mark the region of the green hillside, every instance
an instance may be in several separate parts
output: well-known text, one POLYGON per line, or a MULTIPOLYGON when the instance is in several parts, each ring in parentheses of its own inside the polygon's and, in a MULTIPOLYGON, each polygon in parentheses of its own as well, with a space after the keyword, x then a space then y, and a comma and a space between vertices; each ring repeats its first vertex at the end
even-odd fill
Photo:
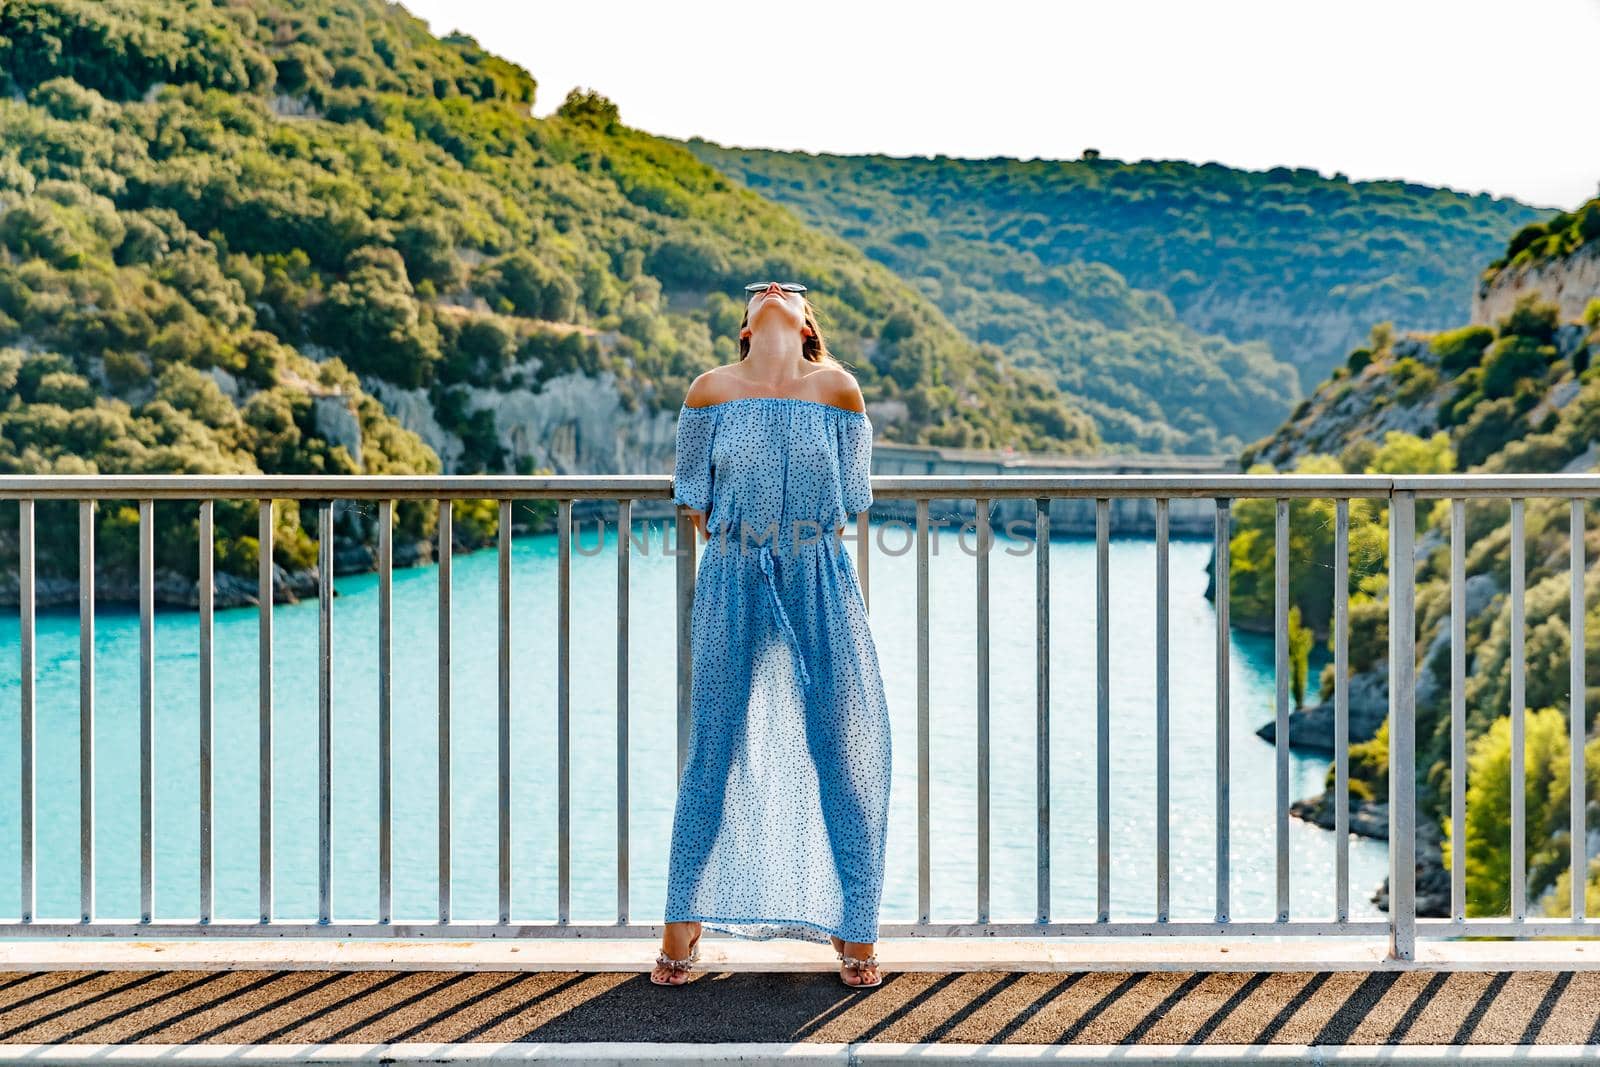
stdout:
MULTIPOLYGON (((1547 293, 1531 287, 1497 321, 1430 333, 1401 333, 1385 322, 1274 432, 1243 452, 1241 468, 1316 473, 1518 473, 1593 472, 1600 460, 1600 292, 1594 290, 1580 318, 1565 317, 1547 293)), ((1570 504, 1566 499, 1531 497, 1525 501, 1525 691, 1527 712, 1527 846, 1530 911, 1568 916, 1568 742, 1571 642, 1570 504)), ((1468 600, 1465 701, 1469 750, 1467 887, 1469 916, 1505 915, 1509 902, 1510 504, 1504 499, 1467 501, 1465 567, 1468 600)), ((1422 501, 1417 512, 1419 686, 1417 704, 1418 774, 1422 804, 1445 842, 1437 864, 1449 864, 1450 516, 1448 501, 1422 501)), ((1386 509, 1361 501, 1351 505, 1350 615, 1352 692, 1361 691, 1360 676, 1381 677, 1386 670, 1386 509)), ((1290 589, 1309 625, 1325 634, 1331 608, 1332 504, 1297 500, 1291 507, 1290 589)), ((1600 504, 1584 503, 1584 714, 1590 826, 1600 814, 1600 742, 1594 732, 1600 682, 1600 504)), ((1272 514, 1270 500, 1243 504, 1231 549, 1233 617, 1245 625, 1261 625, 1272 616, 1272 514)), ((1530 261, 1526 249, 1553 238, 1540 255, 1547 285, 1571 289, 1600 238, 1600 201, 1593 201, 1536 234, 1519 233, 1490 271, 1530 261)), ((1351 747, 1352 795, 1358 802, 1386 796, 1387 734, 1381 731, 1351 747)), ((1586 872, 1588 909, 1600 906, 1599 856, 1586 872)))
POLYGON ((1177 161, 1126 163, 1097 157, 1075 161, 826 155, 729 148, 692 138, 685 146, 726 174, 862 248, 933 300, 971 338, 998 344, 1019 364, 1046 368, 1083 403, 1108 441, 1184 451, 1232 450, 1271 430, 1311 383, 1321 379, 1376 321, 1391 320, 1407 328, 1436 329, 1459 321, 1471 297, 1478 270, 1518 228, 1548 214, 1514 201, 1396 182, 1354 182, 1284 167, 1260 173, 1177 161))
POLYGON ((1600 238, 1600 201, 1591 201, 1572 212, 1560 212, 1547 219, 1531 223, 1519 230, 1510 241, 1503 255, 1491 263, 1481 276, 1484 283, 1491 283, 1505 271, 1553 261, 1573 255, 1581 248, 1594 245, 1600 238))
MULTIPOLYGON (((620 425, 671 417, 695 374, 734 357, 747 280, 800 274, 811 284, 830 346, 856 372, 886 438, 944 444, 1080 451, 1098 446, 1092 424, 1048 376, 1010 366, 997 346, 969 342, 930 302, 848 243, 821 233, 670 144, 626 127, 602 96, 573 92, 553 119, 530 118, 535 79, 461 36, 438 39, 401 8, 376 0, 293 0, 261 5, 145 0, 11 0, 0 9, 0 472, 374 472, 438 471, 442 460, 377 397, 413 396, 451 439, 454 472, 532 470, 534 454, 511 454, 495 418, 493 394, 541 395, 557 385, 611 393, 620 425)), ((253 517, 230 508, 217 516, 224 567, 246 575, 254 564, 253 517)), ((285 566, 305 566, 311 549, 288 506, 277 550, 285 566)), ((192 574, 192 538, 163 537, 163 565, 192 574)), ((401 510, 402 535, 429 537, 433 520, 411 507, 401 510)), ((114 561, 127 534, 124 511, 106 525, 114 561)), ((69 566, 46 551, 44 573, 69 566)))

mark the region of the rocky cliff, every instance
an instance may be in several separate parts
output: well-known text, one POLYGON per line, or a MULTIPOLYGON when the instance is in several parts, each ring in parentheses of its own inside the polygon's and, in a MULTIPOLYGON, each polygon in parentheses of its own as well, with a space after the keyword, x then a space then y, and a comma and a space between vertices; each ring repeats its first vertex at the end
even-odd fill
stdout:
POLYGON ((1517 300, 1530 293, 1557 305, 1564 320, 1581 320, 1591 303, 1600 297, 1600 243, 1590 243, 1561 258, 1515 266, 1497 272, 1480 284, 1472 304, 1472 323, 1490 324, 1510 313, 1517 300))
MULTIPOLYGON (((570 374, 550 379, 538 391, 471 386, 463 388, 468 412, 486 414, 492 421, 494 437, 505 458, 505 470, 519 472, 548 471, 555 474, 669 474, 675 448, 676 412, 630 410, 614 376, 606 375, 596 378, 570 374)), ((403 389, 378 379, 365 383, 403 427, 414 432, 439 455, 446 474, 455 473, 465 447, 460 436, 442 426, 426 389, 403 389)))
MULTIPOLYGON (((1394 430, 1410 436, 1411 445, 1391 452, 1384 470, 1408 474, 1407 453, 1440 469, 1472 473, 1592 472, 1600 456, 1600 370, 1593 359, 1600 345, 1600 208, 1600 201, 1518 234, 1503 258, 1486 271, 1466 327, 1400 336, 1385 323, 1296 409, 1277 431, 1243 451, 1240 469, 1262 464, 1287 473, 1306 463, 1363 473, 1394 430)), ((1439 915, 1448 905, 1448 883, 1437 844, 1449 804, 1450 668, 1449 508, 1422 501, 1417 514, 1417 734, 1419 802, 1418 914, 1439 915)), ((1509 521, 1505 500, 1477 500, 1467 503, 1465 696, 1469 752, 1475 768, 1508 757, 1494 724, 1506 725, 1510 674, 1509 521)), ((1568 500, 1531 498, 1526 501, 1524 630, 1527 709, 1531 716, 1566 709, 1570 650, 1568 500)), ((1382 837, 1387 775, 1387 668, 1381 633, 1350 677, 1352 831, 1382 837)), ((1564 811, 1528 822, 1529 901, 1552 900, 1558 863, 1531 859, 1562 840, 1564 811)), ((1331 753, 1331 704, 1323 703, 1290 715, 1289 745, 1331 753)), ((1493 876, 1494 858, 1468 870, 1469 915, 1502 912, 1506 878, 1493 876)), ((1586 615, 1600 618, 1600 531, 1591 512, 1586 534, 1586 615)), ((1482 829, 1509 815, 1480 811, 1468 828, 1470 854, 1499 856, 1503 835, 1482 829)), ((1331 803, 1325 794, 1297 803, 1295 815, 1331 826, 1331 803)), ((1585 628, 1590 691, 1600 682, 1600 645, 1585 628)), ((1385 625, 1381 587, 1367 606, 1368 624, 1385 625)), ((1510 803, 1503 790, 1470 801, 1483 807, 1510 803)), ((1352 649, 1361 635, 1352 618, 1352 649)))

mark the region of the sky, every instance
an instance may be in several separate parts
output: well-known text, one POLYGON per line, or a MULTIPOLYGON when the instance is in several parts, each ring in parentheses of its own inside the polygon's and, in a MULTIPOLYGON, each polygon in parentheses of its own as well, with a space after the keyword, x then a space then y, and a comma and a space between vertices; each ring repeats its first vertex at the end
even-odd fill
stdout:
POLYGON ((1076 159, 1088 147, 1116 160, 1179 159, 1261 170, 1282 164, 1360 179, 1396 178, 1571 209, 1600 191, 1600 138, 1592 135, 1598 93, 1591 64, 1600 36, 1600 0, 1109 0, 938 2, 847 0, 732 3, 697 0, 403 0, 437 35, 459 29, 530 70, 539 84, 534 114, 549 115, 573 87, 596 90, 617 105, 625 125, 681 140, 696 136, 725 145, 818 153, 1076 159))

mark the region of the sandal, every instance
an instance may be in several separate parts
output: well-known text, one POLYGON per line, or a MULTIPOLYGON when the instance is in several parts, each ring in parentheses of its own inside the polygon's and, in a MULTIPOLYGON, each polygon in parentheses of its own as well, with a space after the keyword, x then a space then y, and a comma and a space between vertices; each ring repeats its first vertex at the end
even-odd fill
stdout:
MULTIPOLYGON (((845 971, 854 971, 859 979, 864 978, 863 972, 868 968, 876 968, 878 964, 875 953, 864 958, 850 957, 842 953, 836 953, 845 971)), ((882 985, 882 976, 881 971, 874 981, 859 981, 854 983, 847 981, 842 973, 840 977, 841 983, 852 989, 874 988, 882 985)))
POLYGON ((653 984, 668 986, 678 986, 687 983, 687 974, 699 959, 698 944, 703 930, 696 933, 690 943, 690 951, 688 956, 682 959, 674 959, 666 955, 665 951, 659 952, 656 961, 656 966, 664 966, 670 969, 666 980, 658 979, 652 970, 650 978, 653 984), (686 977, 680 981, 671 980, 680 972, 686 977))

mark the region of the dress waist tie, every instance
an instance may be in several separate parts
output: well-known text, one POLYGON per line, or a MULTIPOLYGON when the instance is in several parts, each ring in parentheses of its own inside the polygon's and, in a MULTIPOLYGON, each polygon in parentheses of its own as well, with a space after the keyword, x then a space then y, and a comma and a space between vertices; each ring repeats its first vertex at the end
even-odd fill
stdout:
POLYGON ((810 685, 810 675, 796 635, 793 629, 780 597, 773 568, 773 560, 776 554, 776 548, 769 545, 759 553, 761 568, 765 578, 776 622, 785 640, 789 644, 802 687, 810 685))

